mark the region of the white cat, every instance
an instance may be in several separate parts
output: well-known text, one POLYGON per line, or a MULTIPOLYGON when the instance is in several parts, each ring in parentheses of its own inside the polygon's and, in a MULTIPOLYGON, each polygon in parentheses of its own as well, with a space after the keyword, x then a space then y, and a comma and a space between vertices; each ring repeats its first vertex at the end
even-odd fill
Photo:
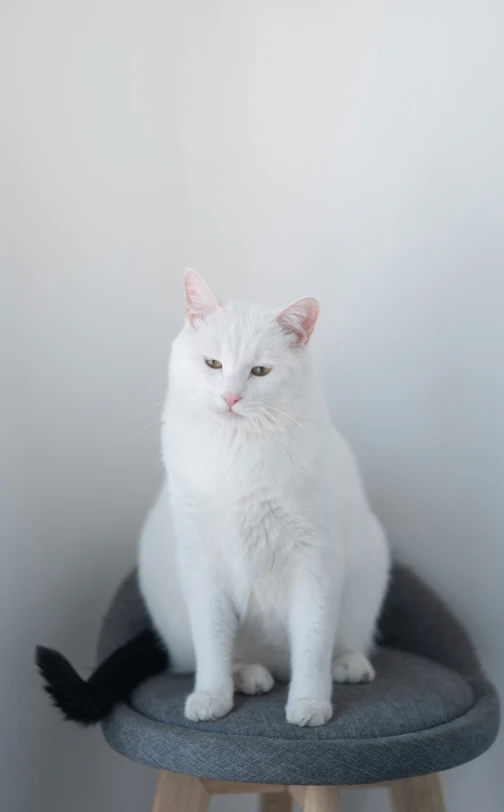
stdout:
POLYGON ((332 718, 332 682, 369 682, 376 674, 367 658, 388 579, 389 553, 384 533, 369 507, 351 450, 332 426, 321 387, 316 379, 307 345, 319 313, 317 299, 302 298, 278 312, 233 301, 219 302, 196 272, 186 272, 186 324, 172 346, 161 442, 167 480, 144 528, 140 550, 140 584, 150 614, 169 651, 171 667, 176 673, 196 671, 195 689, 185 703, 185 716, 194 721, 220 718, 232 710, 234 690, 254 695, 271 690, 275 678, 290 681, 286 715, 291 724, 317 726, 332 718))

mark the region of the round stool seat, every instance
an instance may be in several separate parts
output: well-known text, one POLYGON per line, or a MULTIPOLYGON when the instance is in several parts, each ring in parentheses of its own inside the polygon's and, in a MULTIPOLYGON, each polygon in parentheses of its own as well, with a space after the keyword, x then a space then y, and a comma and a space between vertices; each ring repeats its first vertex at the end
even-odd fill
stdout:
MULTIPOLYGON (((381 620, 381 645, 373 659, 378 678, 371 684, 333 686, 334 716, 328 724, 317 728, 303 728, 286 723, 285 712, 288 685, 277 683, 271 693, 260 696, 235 695, 235 708, 228 716, 211 722, 193 723, 183 716, 184 701, 193 686, 193 676, 175 676, 168 673, 151 678, 136 689, 128 705, 119 705, 102 725, 108 742, 116 750, 135 761, 171 771, 222 780, 276 784, 344 785, 374 783, 436 772, 464 763, 486 750, 497 736, 499 709, 496 692, 484 676, 465 633, 437 597, 406 568, 396 566, 381 620)), ((103 625, 99 648, 101 659, 150 624, 134 574, 125 581, 116 596, 103 625)))

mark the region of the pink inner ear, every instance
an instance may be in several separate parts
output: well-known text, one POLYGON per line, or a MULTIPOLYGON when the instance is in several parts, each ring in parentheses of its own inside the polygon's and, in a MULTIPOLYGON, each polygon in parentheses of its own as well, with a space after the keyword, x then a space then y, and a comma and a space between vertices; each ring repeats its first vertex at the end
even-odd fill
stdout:
POLYGON ((187 270, 184 277, 186 310, 186 315, 191 326, 194 326, 195 319, 202 318, 211 314, 220 308, 220 304, 200 275, 191 270, 187 270))
POLYGON ((294 336, 296 340, 296 345, 306 344, 310 337, 314 329, 319 313, 319 305, 317 299, 313 297, 304 297, 297 300, 292 303, 278 314, 277 321, 285 332, 294 336))

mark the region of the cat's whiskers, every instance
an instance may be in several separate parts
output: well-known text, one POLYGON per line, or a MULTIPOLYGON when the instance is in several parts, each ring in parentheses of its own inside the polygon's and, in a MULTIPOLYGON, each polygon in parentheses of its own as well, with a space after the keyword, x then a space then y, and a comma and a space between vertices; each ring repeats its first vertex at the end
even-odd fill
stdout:
POLYGON ((303 425, 295 418, 287 413, 271 406, 268 408, 290 419, 297 425, 298 425, 310 440, 324 462, 325 462, 325 458, 316 442, 315 442, 313 438, 303 425))
MULTIPOLYGON (((302 459, 302 456, 298 447, 294 439, 286 427, 282 426, 280 422, 272 415, 270 411, 271 407, 268 409, 266 406, 263 411, 263 417, 264 417, 266 424, 272 428, 268 423, 264 415, 268 415, 268 417, 283 431, 283 436, 288 438, 293 445, 300 459, 302 459)), ((275 433, 278 439, 278 434, 276 431, 275 433)))
POLYGON ((150 428, 151 428, 155 425, 161 425, 161 417, 159 416, 158 418, 142 428, 132 436, 132 439, 135 439, 146 431, 150 428))
POLYGON ((280 454, 285 447, 281 441, 281 437, 275 429, 268 421, 264 414, 259 413, 255 416, 258 420, 259 426, 263 432, 265 429, 267 433, 272 435, 278 447, 280 454))
POLYGON ((124 427, 128 426, 142 416, 156 408, 160 407, 164 404, 164 400, 156 403, 152 405, 147 407, 136 414, 128 418, 124 423, 124 427))

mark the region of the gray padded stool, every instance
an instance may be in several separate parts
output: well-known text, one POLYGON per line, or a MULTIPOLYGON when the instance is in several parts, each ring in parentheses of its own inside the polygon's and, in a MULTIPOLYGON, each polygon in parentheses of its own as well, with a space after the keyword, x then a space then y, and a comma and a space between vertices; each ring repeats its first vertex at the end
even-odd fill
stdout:
MULTIPOLYGON (((292 797, 305 812, 327 812, 339 809, 339 786, 388 785, 394 812, 442 812, 444 808, 438 772, 471 761, 493 743, 499 726, 499 704, 495 690, 484 675, 468 637, 440 599, 407 568, 395 566, 380 623, 380 646, 374 658, 378 678, 373 683, 362 685, 335 685, 333 693, 334 715, 329 724, 316 728, 299 728, 285 721, 287 685, 277 684, 271 693, 261 696, 237 696, 234 710, 223 719, 202 723, 189 722, 183 715, 184 702, 194 678, 164 674, 151 678, 134 692, 129 703, 118 706, 102 725, 106 739, 115 750, 131 759, 160 769, 153 812, 204 812, 213 793, 262 792, 262 810, 289 811, 292 797)), ((105 618, 99 642, 99 660, 150 625, 134 573, 120 587, 105 618)))

